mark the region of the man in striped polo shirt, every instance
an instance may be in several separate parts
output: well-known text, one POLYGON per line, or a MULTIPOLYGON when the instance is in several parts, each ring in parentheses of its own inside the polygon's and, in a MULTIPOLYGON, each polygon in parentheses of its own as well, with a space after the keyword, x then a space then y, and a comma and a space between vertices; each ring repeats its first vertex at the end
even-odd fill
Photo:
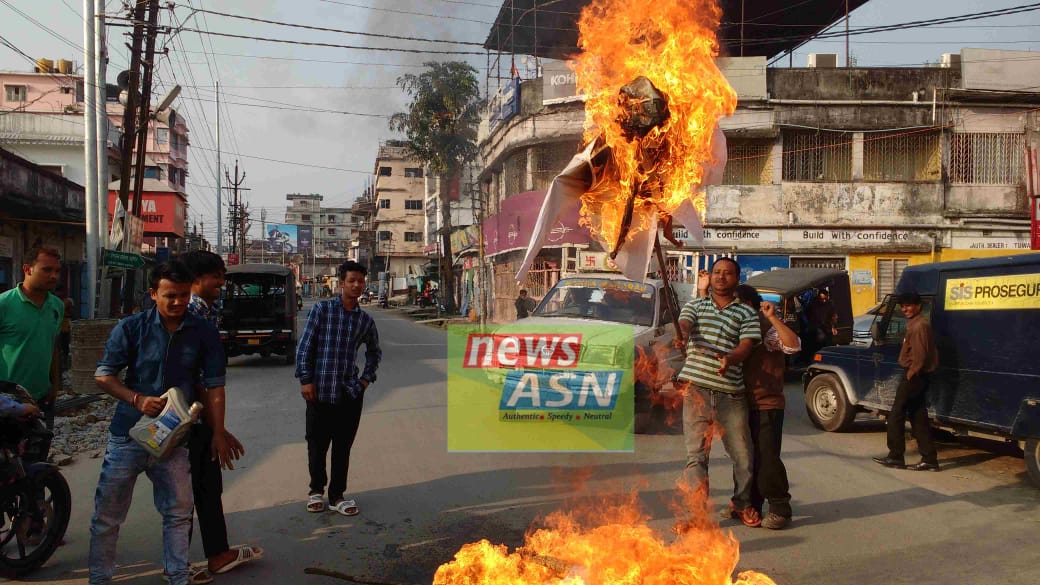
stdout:
POLYGON ((691 485, 708 491, 708 464, 714 425, 720 425, 723 444, 734 465, 734 492, 729 509, 724 511, 724 517, 738 516, 747 526, 759 526, 762 519, 751 503, 752 456, 747 404, 743 379, 742 363, 761 339, 761 332, 757 315, 754 309, 740 303, 735 295, 741 272, 739 264, 731 258, 720 258, 713 263, 706 288, 699 281, 698 288, 702 296, 687 303, 680 313, 679 324, 686 344, 687 358, 678 379, 689 383, 684 398, 683 417, 687 462, 684 478, 691 485))

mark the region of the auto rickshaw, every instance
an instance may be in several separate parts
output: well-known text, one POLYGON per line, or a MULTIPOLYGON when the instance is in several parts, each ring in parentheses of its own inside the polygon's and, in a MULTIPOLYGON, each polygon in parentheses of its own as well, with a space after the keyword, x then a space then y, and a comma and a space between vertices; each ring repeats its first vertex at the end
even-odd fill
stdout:
POLYGON ((294 363, 297 339, 296 315, 298 310, 296 285, 293 272, 284 266, 273 264, 239 264, 227 268, 220 329, 221 339, 228 357, 257 354, 266 357, 275 354, 284 356, 286 365, 294 363))
POLYGON ((849 345, 853 336, 853 316, 849 275, 846 271, 823 268, 789 268, 760 273, 748 279, 745 283, 756 288, 764 300, 774 302, 780 317, 802 340, 802 351, 791 361, 795 364, 808 362, 819 347, 834 345, 849 345), (837 315, 836 329, 838 333, 825 332, 821 339, 819 330, 808 316, 813 305, 820 302, 820 291, 828 293, 833 312, 837 315))

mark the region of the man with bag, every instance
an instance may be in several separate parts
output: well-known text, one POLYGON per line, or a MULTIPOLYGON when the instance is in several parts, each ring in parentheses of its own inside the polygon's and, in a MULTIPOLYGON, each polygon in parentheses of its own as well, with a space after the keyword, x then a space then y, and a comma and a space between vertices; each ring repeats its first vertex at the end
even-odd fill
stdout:
MULTIPOLYGON (((223 349, 217 331, 200 318, 187 314, 194 275, 181 263, 174 261, 156 266, 151 273, 149 295, 155 303, 154 307, 121 320, 111 332, 95 374, 98 386, 119 402, 111 421, 109 438, 95 496, 95 509, 90 528, 91 537, 88 561, 90 585, 106 585, 112 581, 119 530, 127 515, 138 475, 144 472, 152 482, 155 505, 162 517, 163 549, 163 570, 172 585, 186 585, 189 581, 188 553, 193 503, 188 451, 185 446, 175 446, 161 459, 155 459, 128 434, 142 415, 157 416, 165 406, 163 395, 169 387, 180 387, 189 403, 194 399, 195 385, 199 380, 208 391, 205 396, 223 395, 225 372, 223 349), (118 376, 126 368, 125 384, 118 376)), ((219 453, 219 459, 230 461, 231 453, 219 453)))

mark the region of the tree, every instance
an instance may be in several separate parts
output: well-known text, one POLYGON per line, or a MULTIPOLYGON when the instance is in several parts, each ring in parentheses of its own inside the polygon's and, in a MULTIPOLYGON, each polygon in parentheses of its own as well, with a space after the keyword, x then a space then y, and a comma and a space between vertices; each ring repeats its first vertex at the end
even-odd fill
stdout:
POLYGON ((441 284, 443 301, 451 314, 455 311, 454 273, 452 264, 450 202, 451 185, 459 178, 463 165, 476 157, 478 153, 476 139, 482 101, 475 68, 464 62, 425 62, 423 73, 401 75, 396 82, 412 99, 407 111, 394 114, 390 120, 390 129, 405 133, 409 149, 416 159, 428 166, 430 172, 438 176, 442 226, 440 231, 444 280, 441 284))

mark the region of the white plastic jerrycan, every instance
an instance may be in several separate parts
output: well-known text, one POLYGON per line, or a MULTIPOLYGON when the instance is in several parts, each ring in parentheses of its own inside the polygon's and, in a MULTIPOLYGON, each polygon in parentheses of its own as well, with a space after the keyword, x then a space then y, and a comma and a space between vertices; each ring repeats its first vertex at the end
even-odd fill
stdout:
POLYGON ((166 400, 166 405, 156 418, 144 415, 129 431, 129 435, 156 458, 161 459, 167 455, 177 446, 181 444, 204 407, 200 402, 187 403, 184 392, 178 387, 171 387, 162 395, 166 400))

